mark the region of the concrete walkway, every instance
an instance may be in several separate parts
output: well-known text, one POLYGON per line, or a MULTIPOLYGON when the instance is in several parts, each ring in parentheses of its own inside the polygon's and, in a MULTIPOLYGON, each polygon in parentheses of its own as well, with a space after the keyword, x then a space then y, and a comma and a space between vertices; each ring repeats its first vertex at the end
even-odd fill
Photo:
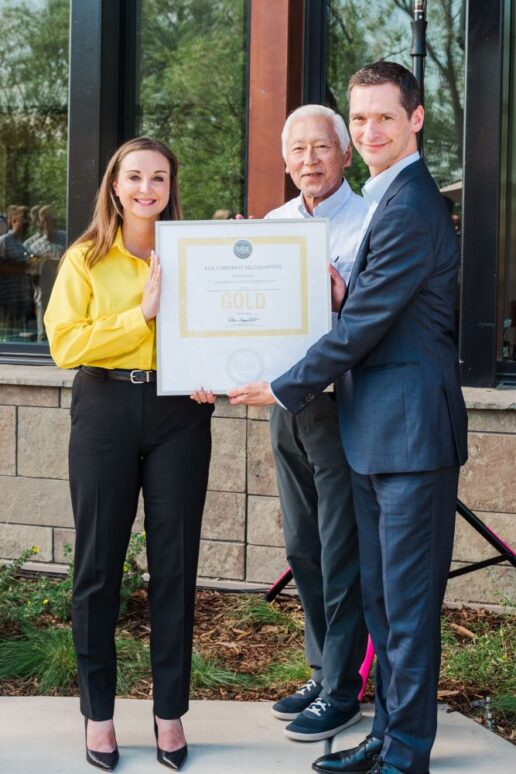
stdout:
MULTIPOLYGON (((184 772, 195 774, 309 774, 313 760, 325 751, 325 743, 298 743, 288 740, 282 733, 282 723, 271 716, 268 703, 255 703, 194 701, 184 723, 190 749, 184 772)), ((85 762, 83 733, 77 698, 22 698, 0 697, 0 774, 92 774, 93 768, 85 762)), ((439 715, 439 730, 432 760, 431 774, 489 774, 513 774, 516 770, 516 747, 457 713, 447 713, 443 707, 439 715)), ((121 758, 117 771, 121 774, 159 774, 166 770, 156 762, 152 728, 151 701, 125 700, 117 701, 116 722, 121 758)), ((337 737, 335 749, 352 746, 361 740, 370 729, 372 709, 366 706, 363 720, 337 737)))

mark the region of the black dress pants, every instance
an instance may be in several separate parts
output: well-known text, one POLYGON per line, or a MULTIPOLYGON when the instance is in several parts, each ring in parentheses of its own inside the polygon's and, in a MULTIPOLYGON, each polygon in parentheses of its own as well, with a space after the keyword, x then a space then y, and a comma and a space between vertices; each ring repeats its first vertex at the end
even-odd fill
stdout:
POLYGON ((188 708, 195 586, 202 514, 205 500, 211 449, 210 418, 214 407, 207 404, 198 405, 187 397, 157 397, 155 383, 141 384, 105 379, 80 370, 74 380, 71 411, 72 426, 69 451, 70 485, 76 532, 75 567, 72 612, 72 630, 77 657, 82 714, 97 721, 113 718, 116 681, 115 627, 119 611, 119 597, 125 557, 141 488, 144 500, 148 566, 150 577, 148 590, 151 627, 151 657, 154 692, 154 711, 161 719, 179 718, 188 708))

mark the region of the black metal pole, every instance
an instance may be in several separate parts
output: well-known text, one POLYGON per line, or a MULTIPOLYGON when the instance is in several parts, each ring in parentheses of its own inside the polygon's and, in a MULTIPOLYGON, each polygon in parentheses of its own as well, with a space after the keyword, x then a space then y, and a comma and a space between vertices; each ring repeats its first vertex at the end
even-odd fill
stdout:
MULTIPOLYGON (((421 97, 421 102, 424 106, 424 60, 426 56, 426 30, 427 26, 426 15, 426 0, 414 0, 413 9, 413 19, 411 23, 412 31, 412 40, 411 55, 413 58, 413 72, 419 85, 421 97)), ((421 155, 423 155, 423 130, 421 130, 418 136, 418 145, 421 155)))

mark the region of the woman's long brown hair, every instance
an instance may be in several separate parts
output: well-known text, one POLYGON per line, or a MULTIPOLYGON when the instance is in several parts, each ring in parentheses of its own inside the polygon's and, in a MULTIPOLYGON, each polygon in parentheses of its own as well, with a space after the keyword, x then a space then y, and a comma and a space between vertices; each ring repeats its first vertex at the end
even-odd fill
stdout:
MULTIPOLYGON (((86 242, 91 243, 85 255, 85 261, 88 267, 92 267, 107 254, 114 242, 118 227, 123 223, 123 211, 113 189, 113 181, 117 178, 122 160, 129 154, 136 151, 154 151, 159 153, 168 160, 170 167, 170 196, 166 208, 160 213, 159 220, 181 220, 183 216, 180 201, 177 178, 179 164, 175 154, 164 144, 159 141, 146 137, 139 137, 128 141, 118 148, 110 160, 108 164, 97 195, 93 217, 89 225, 83 233, 72 243, 71 247, 86 242)), ((65 260, 66 252, 61 261, 65 260)))

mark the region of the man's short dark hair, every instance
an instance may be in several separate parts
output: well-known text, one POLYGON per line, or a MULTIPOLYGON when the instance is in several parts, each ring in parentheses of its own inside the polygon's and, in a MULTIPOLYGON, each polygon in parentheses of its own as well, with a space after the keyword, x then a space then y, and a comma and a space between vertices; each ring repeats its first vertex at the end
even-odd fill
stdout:
POLYGON ((421 103, 421 96, 419 87, 416 79, 410 71, 398 63, 387 61, 379 61, 372 64, 367 65, 351 76, 348 87, 348 102, 352 88, 359 86, 377 85, 387 83, 392 83, 400 89, 400 102, 410 118, 414 111, 421 103))

